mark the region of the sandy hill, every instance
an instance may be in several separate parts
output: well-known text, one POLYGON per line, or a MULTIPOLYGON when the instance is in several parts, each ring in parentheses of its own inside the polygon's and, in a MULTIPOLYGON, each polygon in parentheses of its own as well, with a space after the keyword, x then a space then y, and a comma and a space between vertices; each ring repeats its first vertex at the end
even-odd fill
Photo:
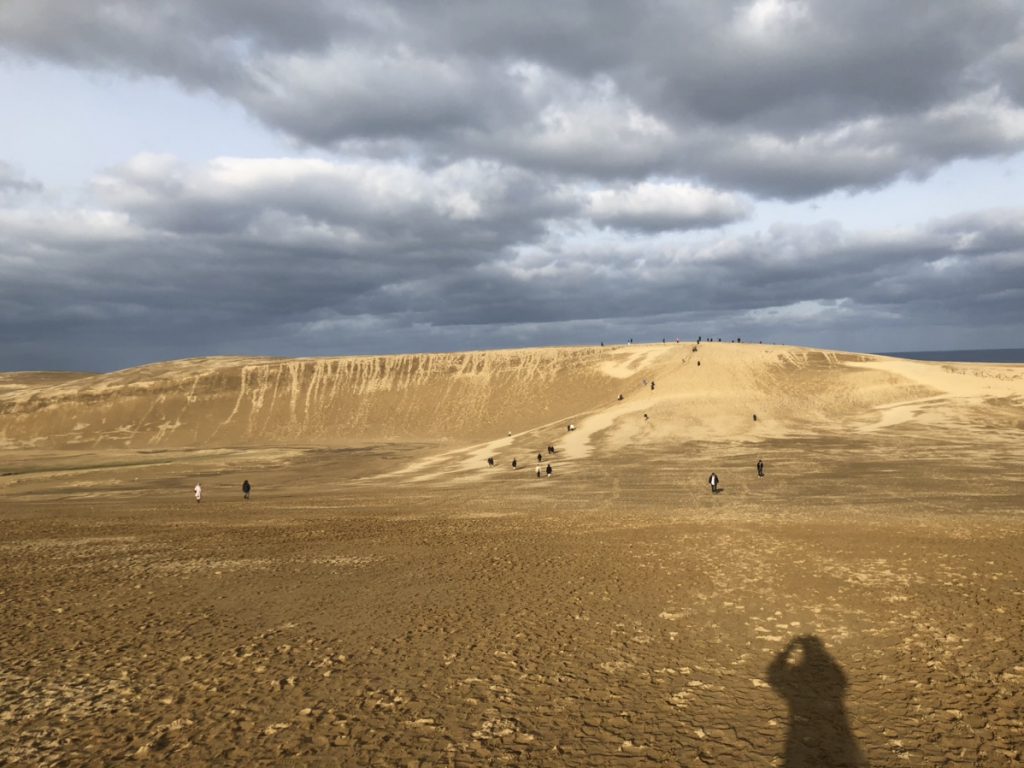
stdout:
POLYGON ((464 353, 304 359, 212 358, 168 362, 104 374, 0 374, 0 445, 10 448, 169 448, 261 446, 344 446, 384 442, 426 442, 460 448, 503 438, 508 432, 558 436, 585 452, 597 433, 611 447, 646 441, 753 439, 827 429, 873 429, 912 419, 944 419, 953 405, 995 408, 1014 426, 1024 426, 1024 366, 935 363, 772 345, 688 342, 610 347, 528 349, 464 353), (571 436, 564 432, 569 420, 580 426, 571 436))

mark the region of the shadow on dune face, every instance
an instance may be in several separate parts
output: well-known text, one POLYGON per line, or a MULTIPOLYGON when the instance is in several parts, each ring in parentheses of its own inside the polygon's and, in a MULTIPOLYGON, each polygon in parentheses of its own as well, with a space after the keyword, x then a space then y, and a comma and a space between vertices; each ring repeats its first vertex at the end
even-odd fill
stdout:
POLYGON ((786 738, 784 768, 864 768, 868 765, 852 733, 843 701, 847 687, 847 679, 840 665, 827 651, 819 638, 811 634, 793 638, 782 652, 778 654, 768 668, 768 679, 774 690, 787 702, 789 709, 789 730, 786 738))

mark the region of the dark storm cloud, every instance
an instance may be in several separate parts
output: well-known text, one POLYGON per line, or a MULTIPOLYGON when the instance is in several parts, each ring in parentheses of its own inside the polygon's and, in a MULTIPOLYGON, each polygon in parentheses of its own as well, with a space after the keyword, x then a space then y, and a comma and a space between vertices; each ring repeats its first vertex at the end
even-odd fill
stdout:
POLYGON ((213 337, 230 346, 250 337, 265 343, 276 326, 328 313, 389 315, 403 312, 402 286, 442 273, 470 270, 523 238, 540 238, 547 218, 579 207, 548 183, 517 170, 469 161, 429 172, 392 163, 333 163, 304 160, 219 160, 194 170, 165 157, 143 156, 98 178, 92 191, 105 207, 67 210, 0 209, 0 333, 7 368, 26 365, 10 358, 21 338, 30 335, 54 346, 19 360, 51 359, 50 365, 84 367, 68 361, 85 345, 79 337, 92 333, 103 366, 209 350, 213 337), (102 349, 112 337, 126 339, 123 349, 102 349), (148 350, 130 337, 152 339, 148 350))
POLYGON ((873 187, 904 174, 925 175, 956 157, 1000 155, 1024 148, 1021 109, 1024 6, 1014 0, 985 0, 834 3, 828 0, 758 0, 749 3, 659 2, 638 6, 603 3, 354 2, 342 4, 178 0, 150 3, 110 0, 84 5, 70 0, 12 0, 0 12, 0 44, 18 55, 53 60, 74 66, 167 78, 235 100, 269 125, 318 146, 416 154, 449 162, 469 156, 598 179, 642 179, 655 173, 784 198, 808 197, 839 188, 873 187))
POLYGON ((98 174, 78 196, 54 197, 15 167, 0 162, 0 367, 108 368, 178 356, 230 353, 321 354, 588 342, 660 335, 759 335, 769 328, 784 340, 865 348, 941 346, 956 324, 1008 340, 1019 327, 1024 289, 1024 230, 1021 209, 967 214, 900 231, 856 231, 834 224, 741 230, 765 198, 799 200, 838 190, 873 189, 903 177, 922 178, 960 158, 998 157, 1024 150, 1024 6, 1015 0, 860 2, 761 0, 755 2, 523 3, 273 0, 142 2, 135 0, 9 0, 0 6, 0 56, 137 78, 157 78, 219 95, 298 144, 313 145, 320 158, 226 158, 190 165, 171 157, 144 154, 98 174))
POLYGON ((774 227, 758 234, 639 235, 605 226, 611 213, 652 211, 677 215, 675 231, 701 205, 737 205, 734 199, 713 191, 664 183, 619 188, 606 196, 493 162, 465 161, 432 170, 384 161, 260 160, 220 159, 194 168, 165 157, 143 156, 96 179, 92 207, 69 209, 0 208, 0 351, 6 368, 42 367, 109 368, 170 357, 219 353, 316 354, 405 351, 426 343, 433 349, 525 343, 570 343, 629 335, 663 324, 663 335, 697 334, 714 319, 718 335, 753 335, 768 328, 809 343, 808 329, 832 336, 844 326, 929 328, 959 320, 980 328, 1004 328, 1018 319, 1024 283, 1024 212, 1018 209, 962 215, 906 231, 853 232, 836 225, 774 227))

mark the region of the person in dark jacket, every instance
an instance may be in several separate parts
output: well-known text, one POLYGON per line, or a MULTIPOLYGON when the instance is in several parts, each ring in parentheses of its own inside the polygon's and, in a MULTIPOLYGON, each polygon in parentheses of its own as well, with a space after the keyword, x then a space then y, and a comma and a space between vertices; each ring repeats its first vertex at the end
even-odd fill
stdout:
POLYGON ((251 487, 252 487, 248 480, 244 480, 242 485, 243 497, 247 501, 250 497, 251 487))
POLYGON ((764 465, 763 460, 759 459, 756 466, 757 470, 758 477, 764 477, 764 465))

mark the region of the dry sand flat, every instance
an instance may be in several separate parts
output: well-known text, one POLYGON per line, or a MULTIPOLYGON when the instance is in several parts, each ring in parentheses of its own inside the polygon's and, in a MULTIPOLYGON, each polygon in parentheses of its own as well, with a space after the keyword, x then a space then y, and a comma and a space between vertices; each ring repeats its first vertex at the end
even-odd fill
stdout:
POLYGON ((933 364, 762 345, 666 345, 324 361, 193 360, 98 377, 4 377, 0 391, 0 526, 0 763, 15 765, 205 764, 376 765, 1021 765, 1024 760, 1024 474, 1024 367, 933 364), (551 479, 534 478, 535 454, 556 445, 551 479), (725 490, 713 498, 705 483, 714 468, 725 490), (198 476, 206 493, 200 506, 189 495, 198 476), (245 476, 256 486, 250 503, 240 499, 245 476), (768 465, 764 480, 753 471, 759 455, 768 465))

